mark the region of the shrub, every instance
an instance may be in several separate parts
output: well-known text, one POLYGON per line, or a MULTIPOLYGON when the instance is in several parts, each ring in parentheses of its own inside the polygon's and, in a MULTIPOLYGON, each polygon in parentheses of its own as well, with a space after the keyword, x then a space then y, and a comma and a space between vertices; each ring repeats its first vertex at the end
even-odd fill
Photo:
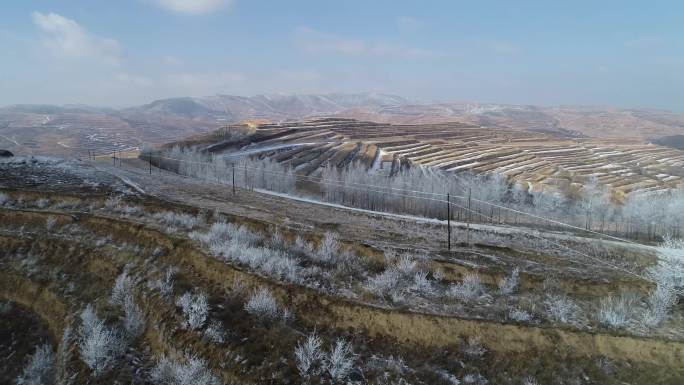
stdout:
POLYGON ((113 196, 104 201, 104 208, 110 211, 116 211, 121 204, 122 198, 119 196, 113 196))
POLYGON ((102 320, 96 314, 91 305, 89 305, 81 312, 80 317, 82 322, 79 332, 79 346, 82 360, 92 369, 95 375, 99 375, 115 365, 126 349, 126 345, 123 338, 116 330, 108 328, 102 320))
POLYGON ((433 278, 437 281, 441 281, 445 279, 445 274, 443 269, 442 268, 438 268, 433 271, 433 278))
POLYGON ((486 295, 485 289, 481 282, 480 277, 476 274, 466 274, 464 277, 462 282, 457 284, 452 284, 447 291, 447 296, 458 299, 466 302, 480 299, 486 295))
POLYGON ((24 368, 22 373, 16 380, 17 385, 48 385, 53 383, 54 371, 54 355, 51 346, 47 343, 37 347, 34 353, 30 356, 26 365, 24 368))
POLYGON ((633 312, 637 304, 637 296, 623 293, 618 297, 611 296, 601 299, 597 316, 599 322, 607 326, 615 328, 621 328, 627 326, 633 316, 633 312))
POLYGON ((643 315, 642 322, 649 327, 657 327, 668 318, 671 309, 677 302, 677 298, 672 287, 665 284, 658 284, 656 288, 647 299, 647 308, 643 315))
POLYGON ((145 331, 146 323, 145 315, 140 307, 135 302, 133 296, 129 293, 124 302, 124 316, 123 323, 126 331, 130 337, 135 338, 139 337, 145 331))
POLYGON ((417 263, 413 257, 409 255, 404 254, 397 260, 395 265, 397 270, 403 274, 407 275, 412 273, 416 269, 417 263))
POLYGON ((154 213, 153 217, 160 222, 172 227, 177 228, 181 228, 185 230, 191 230, 199 225, 200 222, 196 216, 188 215, 190 214, 171 212, 173 211, 164 211, 166 212, 154 213))
POLYGON ((577 305, 568 297, 559 295, 550 295, 544 303, 549 318, 555 321, 570 324, 578 324, 581 320, 581 308, 577 305))
POLYGON ((49 233, 50 232, 54 229, 57 222, 56 218, 52 216, 51 216, 46 219, 46 229, 49 233))
POLYGON ((480 336, 473 336, 468 338, 467 343, 463 350, 465 354, 475 357, 482 357, 486 353, 487 349, 482 345, 480 336))
POLYGON ((413 283, 409 289, 412 293, 426 297, 429 297, 435 294, 435 289, 432 284, 429 280, 427 271, 419 271, 414 273, 413 278, 413 283))
POLYGON ((342 339, 337 339, 333 348, 326 357, 325 364, 325 368, 328 374, 334 382, 335 381, 340 382, 345 380, 349 375, 354 365, 355 358, 350 344, 342 339))
POLYGON ((401 276, 398 271, 394 268, 387 268, 386 270, 379 274, 369 279, 365 287, 370 291, 380 296, 385 296, 391 294, 395 292, 400 280, 401 276))
POLYGON ((10 202, 10 199, 8 195, 4 193, 0 193, 0 206, 4 206, 6 204, 10 202))
POLYGON ((314 249, 313 245, 309 242, 306 242, 302 237, 298 235, 295 240, 295 249, 300 252, 306 255, 311 255, 314 253, 314 249))
POLYGON ((164 298, 168 299, 172 297, 174 288, 174 269, 170 267, 165 270, 164 277, 150 283, 149 286, 152 289, 157 289, 161 293, 164 298))
POLYGON ((326 232, 320 244, 316 254, 316 258, 319 262, 326 263, 331 263, 335 260, 337 256, 340 251, 340 247, 339 238, 337 234, 332 232, 326 232))
POLYGON ((314 333, 310 334, 302 344, 301 341, 295 349, 295 355, 297 368, 301 377, 306 378, 312 375, 316 375, 320 372, 323 360, 325 356, 321 349, 322 345, 322 340, 314 333))
POLYGON ((159 360, 151 372, 150 379, 153 384, 158 385, 221 385, 221 381, 211 371, 204 360, 193 355, 183 357, 183 362, 173 361, 164 356, 159 360))
POLYGON ((224 328, 222 322, 215 320, 210 322, 208 326, 204 332, 204 336, 209 340, 215 343, 224 343, 226 339, 227 334, 224 328))
POLYGON ((508 314, 508 318, 511 320, 518 322, 526 322, 531 320, 532 319, 532 315, 525 311, 520 309, 514 308, 510 309, 510 310, 508 314))
POLYGON ((135 280, 132 276, 128 275, 128 272, 125 268, 124 271, 116 278, 109 301, 111 305, 122 307, 125 305, 126 298, 134 291, 135 284, 135 280))
POLYGON ((666 237, 664 241, 657 249, 658 257, 656 266, 649 268, 649 274, 656 282, 676 288, 684 287, 684 240, 666 237))
POLYGON ((244 307, 248 313, 262 320, 269 321, 273 321, 285 316, 289 316, 289 311, 286 309, 281 310, 278 305, 276 300, 272 293, 266 288, 259 289, 261 290, 254 291, 244 307))
POLYGON ((508 295, 513 293, 517 288, 519 284, 519 275, 520 269, 516 267, 513 270, 510 276, 502 278, 499 282, 498 286, 499 290, 502 295, 508 295))
POLYGON ((202 328, 208 316, 209 310, 209 304, 206 295, 202 293, 194 294, 187 292, 177 300, 176 305, 181 308, 185 317, 184 326, 185 327, 191 330, 196 330, 202 328))
POLYGON ((43 198, 37 199, 34 203, 35 206, 41 209, 47 208, 50 204, 50 200, 43 198))

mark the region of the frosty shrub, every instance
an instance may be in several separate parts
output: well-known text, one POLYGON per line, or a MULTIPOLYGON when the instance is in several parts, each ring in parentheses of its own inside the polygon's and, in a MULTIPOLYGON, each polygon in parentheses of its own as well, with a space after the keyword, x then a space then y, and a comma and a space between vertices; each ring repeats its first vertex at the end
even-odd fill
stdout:
POLYGON ((35 206, 41 209, 47 208, 50 204, 50 202, 48 199, 43 198, 36 200, 34 203, 35 206))
POLYGON ((408 290, 415 294, 420 295, 425 297, 429 297, 434 295, 436 291, 432 284, 429 280, 427 271, 419 271, 414 273, 413 278, 413 282, 408 290))
POLYGON ((674 238, 667 236, 662 244, 657 247, 657 265, 649 268, 648 273, 656 282, 676 288, 684 288, 684 240, 674 238))
POLYGON ((55 217, 51 216, 46 219, 46 229, 48 232, 52 232, 56 226, 57 220, 55 217))
POLYGON ((374 293, 380 296, 385 296, 390 295, 395 292, 401 278, 401 274, 394 268, 387 268, 386 270, 379 274, 373 277, 369 278, 366 287, 369 291, 374 293))
POLYGON ((124 299, 124 315, 123 322, 124 328, 129 336, 133 338, 137 338, 145 331, 146 323, 145 315, 140 307, 135 302, 134 297, 130 294, 124 299))
POLYGON ((158 279, 149 283, 149 287, 152 289, 157 289, 161 294, 164 298, 168 299, 172 297, 174 288, 174 275, 175 273, 173 268, 169 267, 164 273, 163 278, 158 279))
POLYGON ((529 376, 525 378, 522 383, 524 385, 538 385, 538 384, 537 380, 533 377, 531 376, 529 376))
POLYGON ((118 210, 118 209, 121 204, 122 198, 119 196, 113 196, 109 198, 104 202, 104 208, 110 211, 114 211, 118 210))
POLYGON ((433 271, 433 278, 437 281, 441 281, 445 279, 445 274, 443 269, 442 268, 438 268, 433 271))
POLYGON ((563 323, 576 325, 581 321, 582 313, 581 308, 577 305, 568 297, 559 295, 550 295, 544 303, 549 318, 555 321, 563 323))
POLYGON ((6 204, 10 202, 10 199, 8 195, 4 193, 0 193, 0 206, 4 206, 6 204))
POLYGON ((615 328, 621 328, 626 326, 630 322, 634 315, 633 313, 638 303, 638 298, 634 295, 626 293, 623 293, 618 297, 609 296, 600 300, 597 318, 600 323, 607 326, 615 328))
POLYGON ((658 284, 656 288, 647 299, 647 308, 642 317, 642 323, 649 327, 657 327, 668 318, 671 309, 677 302, 677 297, 672 287, 665 284, 658 284))
POLYGON ((80 314, 81 322, 81 326, 79 330, 79 346, 82 360, 93 370, 93 374, 97 375, 101 374, 115 365, 126 350, 126 344, 120 334, 114 329, 109 328, 105 324, 97 315, 90 304, 80 314))
POLYGON ((466 385, 485 385, 489 384, 489 382, 485 377, 478 373, 474 374, 470 373, 472 374, 466 374, 463 378, 463 384, 466 385))
POLYGON ((519 284, 519 277, 520 269, 516 267, 513 270, 510 276, 502 278, 498 283, 499 291, 502 295, 508 295, 513 293, 517 288, 519 284))
POLYGON ((212 374, 211 370, 207 366, 206 362, 202 359, 192 355, 186 355, 182 360, 183 362, 174 361, 164 356, 158 360, 156 365, 151 371, 150 378, 151 382, 156 385, 221 385, 219 378, 212 374))
POLYGON ((474 357, 481 357, 486 353, 487 349, 482 345, 481 339, 478 335, 469 337, 465 346, 464 347, 463 352, 468 355, 474 357))
POLYGON ((397 270, 403 274, 410 274, 416 269, 417 263, 413 257, 407 254, 404 254, 398 258, 395 265, 397 270))
POLYGON ((28 361, 21 374, 16 380, 16 385, 50 385, 53 383, 54 371, 54 355, 51 346, 47 343, 37 347, 34 353, 30 355, 28 361))
POLYGON ((330 263, 334 262, 340 251, 340 247, 339 238, 337 234, 332 232, 326 232, 323 238, 315 255, 318 261, 324 263, 330 263))
POLYGON ((207 319, 209 311, 209 304, 206 295, 202 293, 194 294, 187 292, 176 301, 176 305, 181 308, 185 318, 184 323, 184 327, 191 330, 196 330, 202 328, 207 319))
POLYGON ((261 320, 268 321, 273 321, 281 318, 285 320, 291 316, 287 309, 280 309, 274 296, 266 287, 253 292, 244 307, 247 312, 261 320))
POLYGON ((217 320, 212 320, 204 331, 204 336, 210 341, 220 344, 225 342, 227 334, 221 322, 217 320))
POLYGON ((199 225, 198 217, 183 213, 178 213, 170 211, 164 211, 166 212, 155 213, 153 216, 156 220, 169 226, 173 228, 180 228, 186 230, 191 230, 199 225))
POLYGON ((508 317, 511 320, 518 322, 526 322, 531 320, 532 318, 531 314, 523 310, 517 308, 513 308, 509 310, 508 317))
POLYGON ((319 374, 325 355, 322 349, 322 340, 315 333, 309 334, 304 342, 300 342, 295 349, 295 355, 297 368, 301 377, 306 378, 311 377, 309 376, 319 374))
POLYGON ((312 255, 314 252, 314 248, 311 242, 306 242, 302 237, 298 235, 295 239, 295 243, 294 246, 295 250, 296 250, 306 255, 312 255))
POLYGON ((485 289, 481 282, 480 277, 476 274, 466 274, 464 277, 462 282, 457 284, 452 284, 448 289, 446 294, 450 297, 458 299, 466 302, 480 299, 486 295, 485 289))
POLYGON ((342 339, 337 339, 332 349, 327 356, 325 360, 325 370, 334 382, 341 382, 346 380, 354 366, 355 358, 350 344, 342 339))
POLYGON ((230 223, 218 222, 213 224, 207 233, 192 232, 190 236, 207 246, 213 254, 227 261, 239 263, 278 279, 283 279, 289 282, 302 283, 301 269, 296 259, 284 251, 256 245, 261 240, 260 236, 250 231, 243 226, 236 226, 230 223))
POLYGON ((116 278, 109 301, 113 306, 123 307, 125 303, 126 297, 130 295, 134 290, 136 282, 134 278, 128 274, 128 272, 125 268, 124 271, 116 278))

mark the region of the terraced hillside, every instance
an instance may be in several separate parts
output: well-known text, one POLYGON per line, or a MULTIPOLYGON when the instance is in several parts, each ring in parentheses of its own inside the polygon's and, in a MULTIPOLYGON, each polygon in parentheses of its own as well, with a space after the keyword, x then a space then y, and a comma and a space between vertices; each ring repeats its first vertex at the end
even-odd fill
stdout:
MULTIPOLYGON (((561 234, 480 226, 472 227, 473 241, 447 252, 441 239, 444 224, 422 223, 300 202, 243 189, 231 194, 222 186, 157 170, 152 178, 145 162, 130 158, 115 167, 108 162, 16 161, 0 163, 0 332, 12 342, 4 346, 3 379, 39 373, 60 383, 137 384, 296 384, 300 383, 417 384, 552 384, 587 383, 680 384, 684 375, 680 362, 684 351, 683 308, 677 296, 652 282, 620 271, 627 268, 638 274, 660 267, 661 252, 673 250, 618 242, 603 242, 594 262, 567 251, 597 249, 586 240, 561 234)), ((464 227, 453 226, 461 240, 464 227)))
POLYGON ((533 191, 561 191, 572 194, 586 184, 595 181, 612 189, 618 198, 631 194, 664 191, 681 187, 684 181, 684 151, 629 140, 565 139, 542 133, 505 129, 483 128, 454 123, 413 125, 394 125, 330 118, 289 123, 260 125, 254 134, 244 140, 215 143, 207 148, 212 152, 233 157, 245 155, 267 157, 290 166, 300 175, 319 176, 325 168, 345 166, 353 162, 360 162, 377 173, 395 173, 403 165, 419 165, 452 173, 502 174, 533 191))

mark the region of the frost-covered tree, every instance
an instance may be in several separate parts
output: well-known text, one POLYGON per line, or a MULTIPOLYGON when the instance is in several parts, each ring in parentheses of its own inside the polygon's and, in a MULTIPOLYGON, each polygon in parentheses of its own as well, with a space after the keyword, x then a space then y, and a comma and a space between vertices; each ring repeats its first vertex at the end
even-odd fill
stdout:
POLYGON ((108 327, 97 315, 92 306, 88 305, 80 314, 81 324, 79 331, 79 346, 82 359, 88 366, 92 370, 94 375, 99 375, 111 368, 116 364, 125 351, 127 347, 124 339, 119 331, 113 328, 108 327))
POLYGON ((54 356, 51 345, 46 343, 38 346, 33 354, 29 356, 26 366, 24 368, 22 373, 16 380, 17 385, 49 385, 53 383, 54 373, 54 356))
POLYGON ((207 297, 204 293, 198 293, 194 294, 186 291, 176 302, 176 305, 181 308, 185 318, 184 325, 187 328, 191 330, 197 330, 203 327, 207 319, 210 309, 207 297))
POLYGON ((206 361, 194 355, 184 355, 181 360, 177 361, 172 360, 165 356, 161 357, 151 372, 150 377, 151 382, 156 385, 221 385, 221 381, 211 371, 208 367, 206 361))

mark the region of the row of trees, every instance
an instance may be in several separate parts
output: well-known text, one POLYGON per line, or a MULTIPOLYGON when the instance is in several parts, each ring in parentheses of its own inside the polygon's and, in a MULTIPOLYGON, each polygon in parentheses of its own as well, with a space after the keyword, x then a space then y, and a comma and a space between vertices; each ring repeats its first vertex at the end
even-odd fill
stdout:
POLYGON ((344 168, 328 167, 323 169, 321 178, 310 178, 296 175, 292 169, 269 158, 245 157, 236 159, 213 155, 186 148, 176 147, 161 154, 151 155, 152 163, 183 175, 200 178, 219 183, 232 184, 233 172, 236 187, 252 189, 257 188, 292 194, 305 194, 296 188, 297 178, 318 181, 323 201, 365 209, 446 219, 448 212, 453 220, 482 223, 521 224, 560 229, 567 228, 555 222, 561 222, 586 229, 634 238, 658 239, 666 235, 681 236, 684 213, 684 191, 679 190, 655 194, 630 196, 624 204, 615 202, 608 188, 594 180, 585 185, 579 197, 570 197, 558 191, 532 191, 500 174, 489 175, 465 173, 454 174, 422 167, 405 167, 390 176, 360 163, 350 163, 344 168), (446 193, 450 193, 450 209, 447 210, 446 193))
POLYGON ((227 158, 221 155, 217 155, 199 151, 192 148, 176 146, 169 150, 161 152, 149 150, 143 151, 141 157, 156 167, 172 171, 181 175, 197 178, 204 179, 210 182, 232 185, 234 183, 237 188, 254 189, 262 189, 285 193, 294 192, 296 179, 294 172, 291 168, 282 165, 270 159, 259 159, 247 157, 237 158, 227 158))

